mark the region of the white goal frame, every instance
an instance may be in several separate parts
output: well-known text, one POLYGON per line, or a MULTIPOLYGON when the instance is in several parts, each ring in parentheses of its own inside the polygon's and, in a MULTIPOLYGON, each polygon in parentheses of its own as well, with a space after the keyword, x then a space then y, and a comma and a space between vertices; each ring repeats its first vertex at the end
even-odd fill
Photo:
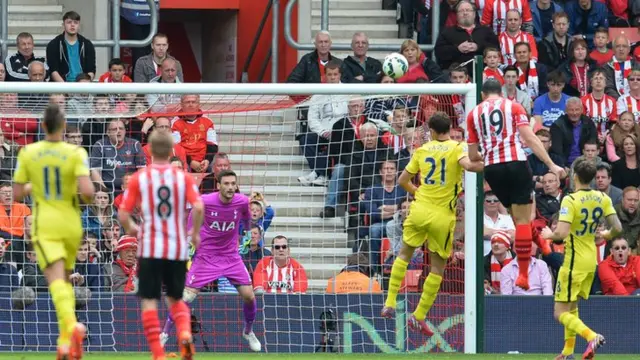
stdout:
MULTIPOLYGON (((88 83, 28 82, 2 82, 0 93, 26 93, 53 94, 57 93, 72 94, 168 94, 231 95, 245 96, 272 95, 286 96, 291 95, 399 95, 442 95, 459 94, 465 97, 465 113, 469 113, 477 103, 477 85, 472 83, 462 84, 286 84, 263 84, 209 83, 177 83, 173 84, 145 83, 88 83)), ((475 223, 478 210, 476 200, 479 195, 476 185, 478 176, 474 173, 465 172, 465 184, 472 185, 465 188, 465 245, 464 308, 464 353, 475 354, 477 350, 477 329, 479 325, 477 321, 476 305, 478 301, 476 287, 477 252, 483 249, 478 249, 477 228, 483 225, 475 223)))

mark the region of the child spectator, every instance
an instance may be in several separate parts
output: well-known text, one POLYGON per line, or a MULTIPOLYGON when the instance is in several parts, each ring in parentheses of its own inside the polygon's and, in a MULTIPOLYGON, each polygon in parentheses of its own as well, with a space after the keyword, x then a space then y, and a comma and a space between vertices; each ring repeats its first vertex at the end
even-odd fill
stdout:
POLYGON ((123 61, 119 58, 113 58, 108 65, 109 70, 101 75, 98 82, 111 83, 131 83, 132 79, 125 74, 125 65, 123 61))
POLYGON ((500 51, 493 47, 487 47, 484 51, 484 59, 485 67, 483 73, 483 82, 488 79, 493 78, 499 81, 501 85, 504 85, 504 80, 502 71, 499 69, 500 61, 500 51))
POLYGON ((258 192, 254 192, 251 196, 250 201, 251 223, 252 227, 254 225, 261 227, 263 233, 267 231, 275 215, 275 211, 273 209, 266 201, 263 194, 258 192))
POLYGON ((594 48, 589 54, 591 59, 595 60, 598 67, 602 67, 610 61, 612 60, 614 54, 613 50, 608 48, 607 44, 609 43, 609 34, 608 29, 601 27, 596 29, 594 37, 594 48))

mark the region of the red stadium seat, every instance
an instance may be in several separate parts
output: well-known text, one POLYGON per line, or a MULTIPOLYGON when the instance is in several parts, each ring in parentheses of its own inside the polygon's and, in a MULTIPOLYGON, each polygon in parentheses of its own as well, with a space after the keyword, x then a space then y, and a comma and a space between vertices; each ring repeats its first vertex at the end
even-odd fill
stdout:
POLYGON ((609 38, 613 41, 617 36, 623 35, 627 37, 632 44, 635 43, 640 42, 640 29, 633 27, 626 28, 609 28, 609 38))
POLYGON ((405 277, 401 286, 401 291, 412 292, 420 292, 419 287, 420 278, 422 274, 422 270, 407 270, 405 277))

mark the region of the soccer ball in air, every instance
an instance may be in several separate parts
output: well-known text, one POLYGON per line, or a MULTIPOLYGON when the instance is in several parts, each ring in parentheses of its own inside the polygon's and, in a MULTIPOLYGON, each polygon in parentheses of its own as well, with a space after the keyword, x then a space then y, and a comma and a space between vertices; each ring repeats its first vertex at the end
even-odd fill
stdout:
POLYGON ((396 53, 391 53, 385 57, 383 65, 383 72, 388 76, 394 79, 398 79, 404 75, 408 70, 408 62, 406 58, 402 54, 396 53))

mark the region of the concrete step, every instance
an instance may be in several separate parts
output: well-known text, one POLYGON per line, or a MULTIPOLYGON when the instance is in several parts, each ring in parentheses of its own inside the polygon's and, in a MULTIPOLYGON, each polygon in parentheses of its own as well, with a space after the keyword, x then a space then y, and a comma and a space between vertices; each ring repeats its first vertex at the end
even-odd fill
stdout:
POLYGON ((340 272, 345 265, 343 264, 333 264, 329 263, 325 264, 308 264, 302 263, 303 266, 309 279, 320 279, 324 280, 326 285, 326 281, 340 272))
MULTIPOLYGON (((293 247, 335 248, 347 248, 347 234, 342 232, 338 233, 323 233, 301 232, 287 232, 286 235, 289 240, 290 245, 293 247)), ((265 239, 271 239, 279 234, 270 228, 265 234, 265 239)))
POLYGON ((315 248, 317 249, 306 247, 292 247, 291 254, 296 254, 294 255, 306 258, 315 257, 323 257, 330 256, 343 257, 345 258, 353 253, 350 248, 342 247, 336 247, 332 248, 328 247, 322 248, 315 248))
POLYGON ((302 171, 308 168, 305 158, 301 156, 285 155, 271 155, 249 154, 230 154, 229 158, 234 170, 274 171, 276 170, 293 171, 302 171))
POLYGON ((14 20, 10 18, 8 22, 9 32, 14 33, 26 32, 40 34, 56 34, 61 33, 63 28, 61 20, 25 20, 27 21, 19 20, 14 20))
POLYGON ((318 217, 290 217, 278 216, 277 211, 275 216, 272 222, 272 226, 286 226, 290 227, 311 228, 329 229, 344 230, 344 225, 343 218, 322 219, 318 217))
MULTIPOLYGON (((380 0, 333 0, 329 1, 329 11, 338 9, 343 10, 371 10, 382 9, 382 5, 380 0)), ((312 0, 312 10, 321 10, 321 0, 312 0)), ((330 12, 330 17, 334 14, 330 12)))
POLYGON ((36 5, 40 6, 53 5, 58 5, 58 0, 9 0, 9 5, 36 5))
POLYGON ((279 141, 263 140, 255 139, 257 140, 233 141, 223 141, 219 146, 219 151, 220 151, 232 154, 257 154, 280 155, 300 155, 300 149, 299 142, 294 140, 285 140, 279 141))
MULTIPOLYGON (((396 24, 396 10, 382 10, 378 9, 374 10, 365 10, 361 9, 353 10, 340 9, 342 10, 330 12, 329 21, 329 27, 331 31, 332 25, 352 25, 359 24, 363 25, 384 24, 396 24)), ((321 21, 321 10, 312 10, 311 16, 312 18, 312 24, 320 25, 321 21)))
MULTIPOLYGON (((310 172, 307 170, 264 170, 242 169, 235 172, 239 178, 239 182, 241 186, 248 185, 280 185, 297 183, 297 178, 304 175, 306 175, 310 172)), ((234 170, 235 170, 235 166, 233 166, 234 170)))
POLYGON ((230 115, 225 114, 224 116, 208 115, 208 116, 214 123, 217 127, 221 125, 251 125, 266 124, 283 125, 285 122, 284 117, 279 114, 274 114, 250 115, 248 116, 236 114, 230 115))
POLYGON ((329 278, 325 279, 309 279, 308 282, 308 293, 325 293, 326 287, 327 287, 327 283, 329 278))
MULTIPOLYGON (((339 25, 332 25, 330 22, 329 26, 329 30, 332 36, 338 38, 351 38, 355 32, 362 31, 366 33, 371 39, 380 38, 392 38, 397 36, 398 30, 398 26, 394 24, 379 25, 375 24, 339 25)), ((311 29, 313 34, 321 30, 320 25, 316 24, 312 24, 311 29)))
POLYGON ((242 185, 242 192, 253 192, 255 191, 263 193, 267 201, 288 201, 305 203, 308 202, 323 202, 326 190, 324 187, 307 187, 299 185, 296 180, 296 183, 286 184, 280 184, 280 186, 269 186, 247 185, 242 185))
POLYGON ((304 203, 297 201, 270 201, 269 203, 273 206, 276 211, 280 216, 292 217, 318 217, 319 213, 324 209, 324 202, 310 202, 304 203))
POLYGON ((26 5, 10 5, 8 8, 8 16, 10 21, 57 21, 59 26, 61 22, 63 7, 59 5, 26 5))

